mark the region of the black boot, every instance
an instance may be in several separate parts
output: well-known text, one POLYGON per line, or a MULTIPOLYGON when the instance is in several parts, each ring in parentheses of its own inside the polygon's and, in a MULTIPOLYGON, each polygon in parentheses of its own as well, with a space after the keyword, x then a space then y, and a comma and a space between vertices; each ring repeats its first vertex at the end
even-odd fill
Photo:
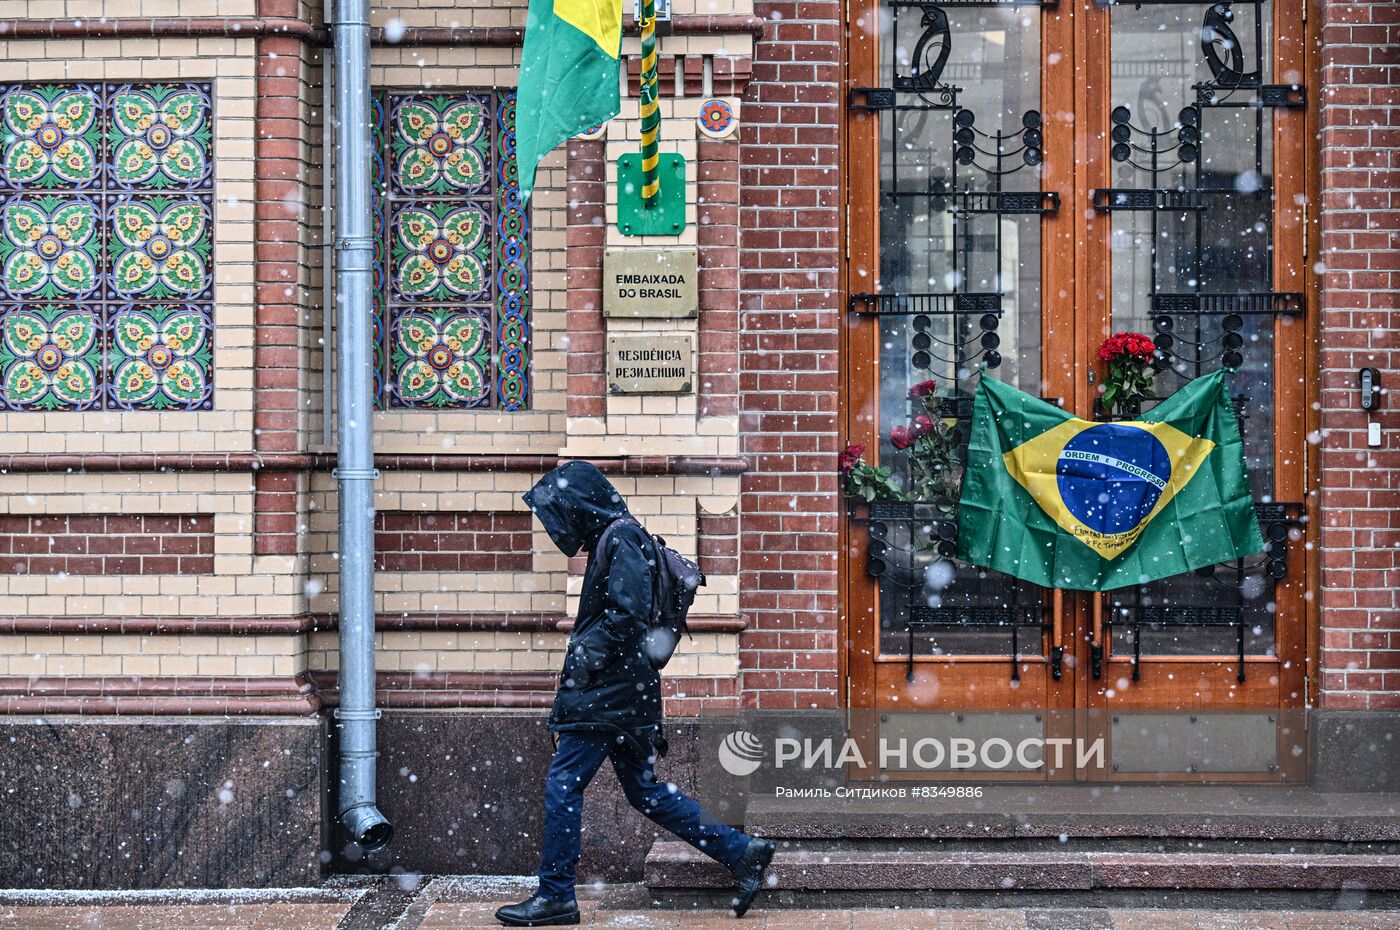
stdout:
POLYGON ((731 871, 739 881, 738 889, 730 904, 735 917, 742 917, 749 908, 758 892, 764 887, 764 874, 773 857, 775 849, 774 844, 767 840, 759 838, 753 838, 738 861, 731 867, 731 871))
POLYGON ((518 904, 504 906, 498 909, 495 914, 496 918, 507 926, 531 927, 580 924, 580 915, 576 901, 551 899, 538 894, 518 904))

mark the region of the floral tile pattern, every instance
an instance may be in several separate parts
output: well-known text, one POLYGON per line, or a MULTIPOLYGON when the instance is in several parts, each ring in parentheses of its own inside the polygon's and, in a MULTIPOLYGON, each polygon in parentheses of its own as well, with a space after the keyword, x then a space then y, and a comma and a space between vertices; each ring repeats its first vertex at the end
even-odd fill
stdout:
POLYGON ((477 314, 458 312, 448 308, 439 308, 431 311, 403 313, 395 321, 392 361, 398 377, 397 392, 407 403, 414 403, 440 397, 447 403, 472 404, 485 394, 490 371, 489 321, 477 314))
POLYGON ((156 305, 147 307, 132 307, 116 312, 110 320, 112 387, 113 395, 119 406, 126 408, 163 409, 197 406, 208 399, 211 385, 207 375, 211 364, 211 329, 206 314, 196 307, 180 305, 156 305))
POLYGON ((98 286, 98 206, 88 197, 47 195, 37 197, 19 196, 8 199, 0 209, 0 225, 3 229, 3 238, 0 242, 0 261, 7 296, 43 300, 63 300, 92 293, 98 286))
POLYGON ((462 96, 396 96, 392 102, 392 136, 393 180, 395 192, 411 195, 447 195, 480 193, 487 184, 493 114, 489 94, 473 94, 462 96))
POLYGON ((207 92, 188 85, 127 86, 113 90, 110 99, 111 122, 108 137, 112 151, 110 168, 116 184, 129 189, 162 190, 172 188, 190 189, 207 186, 212 166, 210 141, 212 133, 207 92))
POLYGON ((8 186, 50 190, 88 187, 97 183, 100 143, 100 89, 85 85, 48 85, 12 86, 4 92, 0 120, 3 124, 3 172, 8 186))
POLYGON ((42 410, 87 409, 99 405, 102 398, 99 381, 102 370, 102 355, 100 347, 101 311, 97 307, 54 304, 38 304, 0 307, 0 393, 9 408, 42 410))
POLYGON ((112 207, 112 234, 108 243, 112 284, 118 295, 128 299, 195 298, 207 291, 212 277, 209 259, 211 248, 210 209, 200 200, 156 197, 118 200, 112 207))
POLYGON ((515 155, 515 93, 491 90, 434 95, 383 93, 375 101, 376 142, 374 223, 377 234, 375 316, 376 399, 381 406, 410 407, 526 409, 528 405, 528 351, 529 327, 528 222, 520 201, 515 155))
POLYGON ((401 299, 442 301, 481 299, 489 284, 487 270, 490 264, 487 211, 476 205, 457 207, 448 201, 408 207, 397 211, 391 252, 395 269, 394 282, 395 296, 401 299))
POLYGON ((207 409, 212 406, 213 366, 213 162, 211 85, 205 84, 0 83, 0 410, 207 409))

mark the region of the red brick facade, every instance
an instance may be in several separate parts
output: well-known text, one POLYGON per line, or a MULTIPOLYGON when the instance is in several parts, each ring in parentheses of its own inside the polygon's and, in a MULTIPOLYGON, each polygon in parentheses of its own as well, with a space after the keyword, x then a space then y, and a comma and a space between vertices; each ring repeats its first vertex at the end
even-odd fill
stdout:
POLYGON ((747 705, 768 708, 834 707, 838 699, 838 494, 835 467, 838 439, 840 296, 839 143, 842 7, 834 2, 756 4, 756 14, 771 23, 756 48, 741 132, 740 195, 740 289, 742 305, 740 399, 742 446, 752 465, 742 495, 740 601, 749 625, 740 644, 742 701, 747 705))
POLYGON ((698 558, 701 569, 708 575, 733 575, 738 567, 739 543, 739 520, 736 514, 712 515, 701 513, 698 519, 698 558))
POLYGON ((606 229, 605 143, 600 140, 573 139, 568 144, 568 212, 567 243, 569 263, 567 273, 568 286, 567 309, 568 387, 567 410, 569 416, 601 417, 606 414, 602 293, 602 263, 606 229))
MULTIPOLYGON (((739 572, 740 674, 735 688, 715 681, 674 694, 677 702, 711 699, 765 707, 831 707, 840 700, 840 497, 834 465, 841 442, 842 221, 843 7, 833 2, 765 2, 755 9, 763 28, 752 53, 662 58, 663 93, 738 95, 739 137, 697 140, 693 165, 700 274, 697 419, 738 417, 744 473, 738 512, 698 516, 697 552, 712 574, 739 572)), ((1320 246, 1311 259, 1321 270, 1320 516, 1320 695, 1325 707, 1400 706, 1400 496, 1395 431, 1400 422, 1388 394, 1376 415, 1358 410, 1356 369, 1376 366, 1387 388, 1398 384, 1396 295, 1400 281, 1397 88, 1400 4, 1322 2, 1320 81, 1305 77, 1319 123, 1320 246), (1371 422, 1382 425, 1381 447, 1366 445, 1371 422)), ((267 23, 246 35, 256 36, 255 275, 254 405, 249 450, 215 456, 19 455, 2 463, 19 472, 241 472, 253 475, 252 555, 298 554, 306 494, 330 457, 309 451, 307 344, 314 237, 310 232, 313 76, 324 38, 310 24, 294 34, 267 23)), ((607 418, 601 272, 611 168, 605 141, 575 139, 566 144, 566 414, 573 418, 607 418)), ((0 543, 8 573, 212 572, 213 517, 194 517, 200 528, 167 533, 120 522, 154 517, 98 516, 53 519, 107 521, 92 535, 46 529, 49 518, 11 517, 0 543), (193 552, 165 549, 198 537, 193 552)), ((391 571, 531 572, 530 522, 524 513, 472 515, 429 510, 379 515, 380 568, 391 571)), ((452 469, 541 473, 557 461, 557 449, 538 455, 461 456, 452 469)), ((678 455, 617 460, 613 473, 667 475, 719 473, 678 455)), ((439 470, 436 456, 420 452, 380 457, 386 470, 439 470)), ((140 27, 182 36, 215 26, 171 21, 140 27)), ((292 17, 303 11, 289 0, 261 0, 265 16, 292 17)), ((44 27, 53 35, 80 27, 55 21, 44 27)), ((736 38, 753 30, 729 26, 736 38)))
MULTIPOLYGON (((548 158, 529 217, 530 411, 388 408, 376 416, 376 635, 380 802, 398 830, 392 868, 434 875, 462 865, 457 846, 534 847, 518 805, 497 802, 542 777, 551 750, 543 718, 552 703, 586 557, 562 558, 519 495, 564 458, 596 460, 646 519, 711 575, 685 643, 663 678, 665 709, 680 749, 707 713, 840 707, 848 644, 843 613, 843 540, 837 456, 846 438, 842 359, 847 292, 865 288, 846 279, 845 43, 874 24, 847 21, 851 7, 832 0, 758 0, 715 15, 678 11, 660 58, 664 150, 687 154, 689 227, 680 237, 617 238, 614 159, 638 141, 636 96, 598 138, 573 138, 548 158), (604 319, 602 257, 608 244, 641 248, 694 247, 699 261, 698 320, 604 319), (694 396, 609 397, 604 364, 607 332, 695 334, 694 396), (738 129, 695 120, 710 97, 729 103, 738 129), (473 815, 461 838, 446 823, 461 810, 473 815)), ((238 401, 217 404, 208 430, 186 410, 25 414, 0 462, 0 712, 35 730, 56 730, 44 715, 90 715, 89 732, 23 757, 24 772, 50 777, 35 796, 62 797, 112 731, 107 714, 149 717, 152 751, 102 758, 102 783, 148 785, 154 814, 212 821, 219 843, 171 847, 190 863, 247 858, 239 828, 292 837, 280 798, 313 808, 301 837, 314 879, 335 818, 338 594, 334 452, 323 445, 320 243, 322 71, 330 44, 320 4, 256 0, 257 17, 177 17, 158 19, 90 15, 0 22, 18 81, 130 81, 145 72, 213 82, 218 190, 216 349, 218 389, 238 401), (219 797, 221 754, 239 764, 292 758, 285 717, 302 717, 315 770, 238 780, 235 794, 262 805, 234 818, 219 797), (198 716, 209 734, 206 787, 172 799, 161 787, 190 774, 169 747, 171 719, 198 716)), ((1308 499, 1309 694, 1326 710, 1400 707, 1400 338, 1400 2, 1307 1, 1306 32, 1284 36, 1271 80, 1302 82, 1309 103, 1274 122, 1274 177, 1305 171, 1310 200, 1296 212, 1282 198, 1270 234, 1273 262, 1307 298, 1308 355, 1275 379, 1302 374, 1309 400, 1308 499), (1356 370, 1375 366, 1387 391, 1376 414, 1359 410, 1356 370), (1304 240, 1317 282, 1299 272, 1304 240)), ((370 85, 458 93, 516 82, 524 0, 447 10, 442 3, 376 10, 370 85)), ((1075 56, 1044 56, 1056 84, 1091 60, 1109 71, 1110 3, 1066 0, 1040 14, 1075 56)), ((1103 88, 1074 77, 1074 100, 1043 102, 1048 120, 1079 114, 1070 144, 1053 142, 1046 161, 1059 173, 1069 151, 1097 172, 1110 155, 1084 114, 1104 111, 1103 88)), ((51 818, 36 852, 132 826, 129 798, 110 792, 108 807, 55 805, 61 817, 93 817, 101 832, 51 818)), ((1057 189, 1071 218, 1096 175, 1077 170, 1057 189)), ((593 805, 592 846, 620 809, 593 805)), ((1076 709, 1088 663, 1064 663, 1076 709)), ((665 764, 692 775, 707 759, 682 751, 665 764)), ((1191 686, 1148 678, 1164 705, 1191 686)), ((635 95, 639 67, 629 29, 626 87, 635 95)), ((1100 218, 1073 228, 1110 239, 1100 218)), ((1278 443, 1282 459, 1302 444, 1293 434, 1278 443)), ((1216 838, 1254 826, 1237 817, 1216 838)), ((1108 300, 1081 282, 1078 300, 1108 300)), ((1223 708, 1231 695, 1194 696, 1223 708)))
POLYGON ((376 568, 383 571, 400 572, 438 571, 451 572, 479 572, 530 571, 532 559, 531 514, 516 512, 443 512, 389 511, 377 513, 375 535, 376 568))
POLYGON ((0 517, 0 574, 77 575, 207 574, 214 570, 213 516, 133 515, 49 516, 11 515, 0 517))
MULTIPOLYGON (((254 418, 254 448, 261 453, 283 453, 299 450, 302 388, 300 326, 308 298, 301 277, 309 240, 304 207, 306 196, 306 123, 302 109, 304 58, 315 52, 297 38, 265 37, 258 39, 255 160, 257 243, 255 247, 256 345, 254 418)), ((291 555, 297 551, 299 475, 284 471, 259 471, 255 476, 254 547, 258 555, 291 555)), ((298 6, 288 0, 261 0, 260 11, 265 16, 296 16, 298 6)))
POLYGON ((1322 584, 1322 705, 1331 708, 1400 708, 1400 483, 1400 410, 1395 399, 1400 382, 1400 170, 1400 3, 1324 3, 1322 28, 1321 153, 1322 390, 1321 394, 1322 584), (1357 369, 1377 367, 1387 393, 1377 414, 1360 410, 1357 369), (1380 448, 1368 447, 1367 426, 1376 421, 1382 428, 1380 448))
POLYGON ((698 146, 697 189, 698 210, 697 235, 699 246, 699 303, 698 412, 701 417, 719 416, 734 417, 738 411, 738 373, 733 369, 739 346, 739 171, 740 145, 736 139, 701 141, 698 146))

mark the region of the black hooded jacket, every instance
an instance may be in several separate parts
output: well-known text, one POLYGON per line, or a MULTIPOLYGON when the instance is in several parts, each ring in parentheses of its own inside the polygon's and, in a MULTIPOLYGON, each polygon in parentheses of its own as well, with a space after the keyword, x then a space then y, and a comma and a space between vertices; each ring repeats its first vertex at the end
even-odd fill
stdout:
POLYGON ((581 548, 589 553, 576 621, 571 635, 550 720, 551 730, 620 730, 632 732, 658 725, 661 719, 660 680, 645 651, 644 643, 652 608, 656 554, 649 536, 631 516, 621 496, 595 465, 573 460, 554 469, 538 481, 523 497, 561 551, 572 558, 581 548), (596 545, 607 527, 620 518, 627 518, 609 533, 602 553, 596 545))

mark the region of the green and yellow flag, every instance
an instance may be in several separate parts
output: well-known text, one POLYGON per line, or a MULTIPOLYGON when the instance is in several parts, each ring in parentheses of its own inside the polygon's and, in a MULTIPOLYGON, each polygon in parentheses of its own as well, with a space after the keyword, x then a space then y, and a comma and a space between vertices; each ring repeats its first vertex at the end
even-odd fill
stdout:
POLYGON ((537 166, 546 153, 565 140, 619 114, 619 62, 622 21, 622 0, 530 0, 528 11, 517 102, 517 158, 522 199, 528 201, 533 188, 537 166))
POLYGON ((975 398, 973 424, 959 510, 958 558, 1051 588, 1101 591, 1155 580, 1256 553, 1264 549, 1246 475, 1242 441, 1222 371, 1193 380, 1137 421, 1108 423, 1087 422, 983 374, 975 398))

